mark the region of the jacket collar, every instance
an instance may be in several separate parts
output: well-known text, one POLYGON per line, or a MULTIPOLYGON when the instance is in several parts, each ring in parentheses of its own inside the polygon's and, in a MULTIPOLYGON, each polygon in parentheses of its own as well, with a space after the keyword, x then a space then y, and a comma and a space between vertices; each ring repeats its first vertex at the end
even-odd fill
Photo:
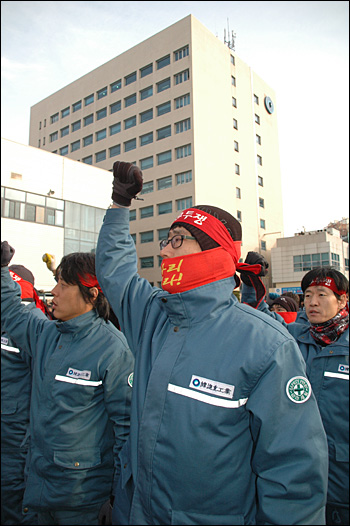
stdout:
POLYGON ((88 312, 64 322, 60 321, 55 321, 56 326, 59 332, 66 333, 75 333, 85 329, 92 326, 97 319, 98 315, 96 309, 92 309, 92 310, 88 312))
POLYGON ((157 298, 173 324, 187 327, 210 317, 215 317, 219 315, 222 310, 227 308, 230 303, 234 304, 238 301, 232 293, 236 285, 234 277, 230 277, 225 279, 213 282, 181 293, 173 294, 162 290, 158 295, 157 298))

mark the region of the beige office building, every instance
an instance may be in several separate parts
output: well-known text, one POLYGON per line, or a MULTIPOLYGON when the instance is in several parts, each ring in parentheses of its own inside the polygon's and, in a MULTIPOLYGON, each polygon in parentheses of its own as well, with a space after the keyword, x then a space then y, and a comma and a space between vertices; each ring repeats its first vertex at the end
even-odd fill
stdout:
MULTIPOLYGON (((143 201, 133 201, 130 214, 131 230, 137 247, 140 274, 157 285, 160 279, 159 256, 159 241, 166 236, 168 227, 181 210, 195 204, 211 204, 226 209, 242 222, 243 232, 242 258, 250 250, 262 251, 268 257, 277 237, 283 237, 283 218, 276 107, 276 98, 272 89, 237 56, 230 46, 224 44, 191 15, 181 20, 87 74, 38 103, 31 108, 30 131, 30 145, 110 171, 116 160, 136 163, 141 167, 144 177, 143 201)), ((96 192, 100 183, 96 180, 96 192)))

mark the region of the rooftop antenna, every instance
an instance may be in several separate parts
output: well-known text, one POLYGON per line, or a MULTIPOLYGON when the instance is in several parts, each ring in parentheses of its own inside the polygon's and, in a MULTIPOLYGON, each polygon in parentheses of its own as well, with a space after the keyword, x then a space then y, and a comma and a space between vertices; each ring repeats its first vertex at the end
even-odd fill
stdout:
POLYGON ((224 44, 228 46, 231 50, 235 51, 235 42, 236 34, 232 29, 231 34, 231 39, 230 39, 229 20, 227 17, 227 36, 228 40, 226 40, 226 29, 224 29, 224 44))

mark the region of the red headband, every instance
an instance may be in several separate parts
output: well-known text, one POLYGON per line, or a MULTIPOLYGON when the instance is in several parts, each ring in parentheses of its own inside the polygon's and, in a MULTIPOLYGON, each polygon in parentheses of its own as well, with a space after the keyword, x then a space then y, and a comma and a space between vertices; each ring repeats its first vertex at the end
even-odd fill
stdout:
POLYGON ((307 288, 311 287, 312 286, 323 286, 331 290, 335 293, 339 295, 347 294, 345 290, 339 290, 337 287, 333 278, 327 277, 325 278, 316 278, 309 284, 307 288))
POLYGON ((84 278, 80 275, 78 275, 81 284, 89 288, 94 287, 98 288, 99 292, 103 293, 101 288, 97 280, 96 276, 90 274, 86 274, 84 278))
POLYGON ((210 214, 194 208, 190 208, 181 212, 174 223, 180 222, 195 226, 196 227, 207 234, 211 238, 215 241, 231 255, 231 256, 236 266, 241 255, 241 241, 234 241, 226 228, 222 222, 210 214))

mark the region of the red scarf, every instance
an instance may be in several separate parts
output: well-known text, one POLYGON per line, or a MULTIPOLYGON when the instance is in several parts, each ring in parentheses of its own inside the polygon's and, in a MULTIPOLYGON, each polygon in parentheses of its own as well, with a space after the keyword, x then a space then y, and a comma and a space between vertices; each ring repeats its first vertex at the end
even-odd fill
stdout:
POLYGON ((297 317, 298 312, 277 312, 284 320, 287 324, 295 322, 297 317))
POLYGON ((311 324, 310 328, 310 332, 315 341, 323 346, 328 345, 338 340, 342 333, 348 328, 349 324, 349 308, 347 304, 338 314, 329 320, 325 322, 317 324, 311 324))
POLYGON ((235 267, 232 258, 221 246, 213 249, 188 255, 163 259, 161 267, 162 275, 162 289, 172 293, 180 293, 216 281, 233 276, 235 272, 235 267))

